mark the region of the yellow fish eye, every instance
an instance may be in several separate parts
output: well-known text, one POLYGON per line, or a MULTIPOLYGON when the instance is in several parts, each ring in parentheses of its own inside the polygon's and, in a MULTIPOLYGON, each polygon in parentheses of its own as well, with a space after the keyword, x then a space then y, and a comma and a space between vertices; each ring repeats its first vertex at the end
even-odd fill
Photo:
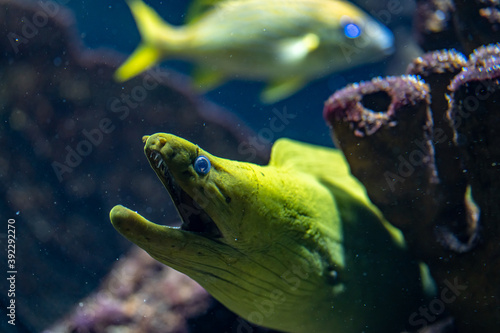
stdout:
POLYGON ((355 38, 359 37, 361 34, 361 29, 357 24, 353 23, 349 23, 345 25, 344 26, 344 35, 348 38, 354 39, 355 38))

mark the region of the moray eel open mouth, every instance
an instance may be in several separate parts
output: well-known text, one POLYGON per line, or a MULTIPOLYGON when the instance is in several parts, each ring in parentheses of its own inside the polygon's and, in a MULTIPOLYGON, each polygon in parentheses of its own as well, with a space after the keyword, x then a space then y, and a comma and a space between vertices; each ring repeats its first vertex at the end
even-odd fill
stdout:
POLYGON ((269 163, 263 166, 214 156, 197 145, 171 134, 157 133, 143 138, 145 154, 150 164, 168 191, 182 220, 181 227, 170 227, 152 222, 132 210, 117 204, 110 212, 111 223, 122 235, 142 248, 159 261, 193 278, 212 295, 235 313, 254 323, 282 331, 295 333, 336 331, 344 333, 402 331, 398 329, 385 329, 387 324, 394 325, 387 315, 405 319, 416 307, 407 299, 414 299, 420 289, 418 270, 382 224, 383 218, 378 210, 370 203, 362 186, 350 174, 346 161, 339 151, 284 139, 278 140, 273 146, 269 163))
POLYGON ((146 143, 145 153, 151 166, 168 192, 173 202, 182 221, 180 229, 186 231, 198 233, 211 238, 218 238, 222 237, 221 232, 214 221, 197 202, 186 193, 176 182, 161 154, 157 149, 156 145, 147 146, 147 140, 150 136, 144 136, 142 141, 146 143))

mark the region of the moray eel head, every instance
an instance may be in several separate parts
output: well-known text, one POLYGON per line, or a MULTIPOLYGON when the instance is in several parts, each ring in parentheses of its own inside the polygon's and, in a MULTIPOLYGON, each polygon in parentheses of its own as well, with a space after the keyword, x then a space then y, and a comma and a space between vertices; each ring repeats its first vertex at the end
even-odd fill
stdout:
POLYGON ((218 202, 230 203, 231 197, 227 197, 217 188, 215 183, 209 181, 207 175, 212 167, 212 162, 216 163, 215 158, 207 153, 203 152, 196 146, 183 139, 164 134, 142 137, 145 144, 145 153, 151 166, 169 193, 182 220, 181 230, 197 233, 206 237, 217 238, 222 237, 221 231, 215 222, 204 209, 218 202))
POLYGON ((403 307, 397 303, 409 297, 411 288, 394 281, 395 277, 414 275, 415 271, 404 268, 410 263, 381 224, 381 214, 368 202, 364 190, 350 174, 343 156, 337 151, 282 139, 275 143, 269 164, 265 166, 225 159, 214 156, 192 143, 171 134, 159 133, 144 137, 146 158, 173 200, 183 224, 176 228, 156 224, 122 206, 115 206, 110 213, 111 223, 124 236, 148 252, 153 258, 193 278, 217 299, 234 312, 253 323, 280 330, 292 332, 330 332, 335 329, 344 332, 358 332, 370 327, 377 327, 387 311, 397 312, 403 307), (365 221, 361 228, 358 221, 365 221))

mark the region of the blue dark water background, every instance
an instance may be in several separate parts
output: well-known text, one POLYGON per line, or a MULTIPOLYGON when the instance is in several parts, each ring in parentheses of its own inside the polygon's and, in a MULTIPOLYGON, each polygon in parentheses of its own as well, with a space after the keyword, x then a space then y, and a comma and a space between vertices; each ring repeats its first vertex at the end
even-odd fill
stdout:
MULTIPOLYGON (((311 143, 332 146, 333 144, 327 127, 322 117, 323 103, 334 91, 343 87, 348 83, 371 79, 376 76, 386 75, 390 57, 386 60, 333 74, 328 77, 312 82, 303 89, 289 98, 272 105, 260 104, 258 96, 265 84, 258 82, 230 81, 205 94, 207 98, 219 104, 237 114, 243 121, 257 132, 268 126, 274 108, 281 110, 286 107, 288 113, 297 115, 284 130, 269 139, 273 141, 279 137, 287 137, 311 143)), ((82 39, 89 48, 97 48, 104 47, 114 49, 129 55, 136 47, 141 40, 136 26, 126 2, 121 0, 109 1, 94 0, 86 1, 65 0, 67 6, 73 10, 82 39)), ((189 1, 149 1, 148 3, 169 23, 175 25, 183 25, 186 11, 189 5, 189 1)), ((165 60, 162 65, 189 74, 192 64, 177 60, 165 60)), ((407 17, 401 15, 392 17, 389 27, 405 26, 409 29, 409 22, 407 17)), ((401 4, 406 13, 413 5, 412 0, 401 4)))

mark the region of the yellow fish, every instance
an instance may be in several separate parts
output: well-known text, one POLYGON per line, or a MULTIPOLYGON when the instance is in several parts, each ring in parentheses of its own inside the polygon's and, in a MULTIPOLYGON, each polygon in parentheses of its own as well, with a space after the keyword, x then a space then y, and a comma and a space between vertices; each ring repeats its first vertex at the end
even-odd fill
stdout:
POLYGON ((245 79, 269 82, 260 97, 263 102, 271 103, 290 96, 312 80, 325 76, 333 72, 382 59, 393 50, 393 35, 387 28, 347 1, 319 0, 241 0, 221 1, 184 26, 175 27, 165 22, 155 11, 140 0, 127 0, 143 40, 125 63, 116 71, 115 78, 119 81, 128 80, 165 58, 183 59, 199 64, 194 77, 197 88, 208 90, 228 79, 245 79))

